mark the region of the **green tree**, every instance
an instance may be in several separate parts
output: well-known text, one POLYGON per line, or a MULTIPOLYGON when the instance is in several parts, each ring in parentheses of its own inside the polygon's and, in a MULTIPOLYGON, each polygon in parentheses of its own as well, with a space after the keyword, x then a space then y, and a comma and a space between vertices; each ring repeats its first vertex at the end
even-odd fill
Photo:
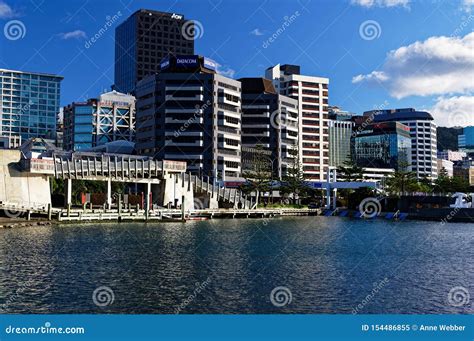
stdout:
POLYGON ((451 192, 460 192, 467 193, 470 191, 470 187, 469 182, 465 179, 461 177, 457 176, 453 176, 451 179, 450 184, 451 192))
POLYGON ((417 179, 415 173, 410 171, 396 171, 393 175, 386 180, 386 190, 390 193, 397 195, 399 195, 405 192, 411 191, 415 191, 419 188, 417 179))
POLYGON ((344 181, 351 182, 363 181, 363 168, 358 166, 352 159, 350 159, 343 162, 343 166, 339 166, 337 169, 337 177, 344 181))
POLYGON ((280 192, 285 195, 290 195, 291 193, 293 204, 296 204, 296 196, 301 197, 308 193, 309 188, 305 181, 305 177, 302 165, 299 154, 299 149, 297 144, 295 143, 289 151, 292 161, 291 165, 287 168, 287 174, 283 178, 283 182, 280 188, 280 192))
MULTIPOLYGON (((364 172, 363 168, 358 166, 350 157, 348 160, 344 161, 342 166, 337 167, 337 176, 338 180, 350 182, 359 182, 364 180, 363 173, 364 172)), ((340 189, 337 194, 342 198, 346 200, 347 207, 352 207, 352 202, 359 202, 355 199, 357 201, 354 201, 354 189, 340 189)))
POLYGON ((438 177, 434 182, 434 191, 437 192, 442 193, 446 193, 451 192, 451 188, 452 180, 449 176, 447 170, 443 167, 438 175, 438 177))
POLYGON ((271 162, 270 161, 265 154, 262 145, 257 145, 253 154, 250 169, 244 172, 243 177, 248 181, 240 187, 243 192, 247 194, 254 192, 256 193, 256 204, 258 205, 260 194, 266 192, 270 191, 270 181, 272 174, 271 162))

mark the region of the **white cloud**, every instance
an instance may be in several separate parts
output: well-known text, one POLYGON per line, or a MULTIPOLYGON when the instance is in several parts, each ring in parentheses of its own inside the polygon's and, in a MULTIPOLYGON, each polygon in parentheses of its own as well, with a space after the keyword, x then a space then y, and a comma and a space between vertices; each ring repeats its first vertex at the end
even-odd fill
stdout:
POLYGON ((233 78, 236 72, 232 69, 231 68, 223 67, 219 64, 218 64, 216 72, 221 75, 226 77, 233 78))
POLYGON ((85 32, 81 30, 76 30, 74 31, 68 32, 59 34, 60 38, 65 40, 72 39, 76 39, 87 38, 87 36, 85 32))
POLYGON ((394 7, 401 6, 406 8, 410 8, 409 7, 410 0, 351 0, 352 5, 358 5, 366 8, 379 7, 394 7))
POLYGON ((264 33, 258 28, 255 29, 250 32, 251 35, 259 36, 262 36, 264 33))
POLYGON ((352 83, 358 83, 364 81, 370 81, 368 82, 377 81, 383 82, 389 79, 388 78, 388 77, 384 72, 380 71, 374 71, 369 74, 365 75, 360 74, 352 78, 352 83))
POLYGON ((0 2, 0 18, 11 18, 15 16, 16 16, 16 14, 12 8, 7 4, 1 1, 0 2))
POLYGON ((433 116, 438 126, 453 127, 457 127, 474 126, 474 96, 457 96, 453 97, 440 97, 435 104, 429 111, 433 116))
POLYGON ((474 44, 474 31, 463 37, 431 37, 424 41, 411 44, 389 52, 381 69, 373 71, 366 75, 358 75, 353 78, 353 82, 359 82, 364 81, 368 83, 381 82, 388 88, 392 96, 400 99, 408 96, 417 95, 422 96, 456 94, 464 94, 474 91, 474 60, 473 56, 474 44))
POLYGON ((470 12, 474 6, 474 0, 462 0, 462 6, 465 11, 470 12))

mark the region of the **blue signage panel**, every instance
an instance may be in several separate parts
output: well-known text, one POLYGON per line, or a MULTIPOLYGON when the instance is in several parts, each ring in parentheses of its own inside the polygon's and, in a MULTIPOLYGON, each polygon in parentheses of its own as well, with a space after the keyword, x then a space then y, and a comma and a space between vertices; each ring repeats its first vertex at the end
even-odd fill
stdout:
POLYGON ((474 323, 473 315, 307 315, 136 315, 48 315, 2 315, 0 319, 0 340, 7 340, 39 340, 184 340, 270 340, 274 341, 323 340, 369 340, 377 341, 384 340, 469 341, 474 339, 473 331, 474 323), (275 326, 285 326, 280 328, 275 326))
POLYGON ((209 58, 205 57, 204 60, 204 67, 205 67, 212 70, 216 71, 217 69, 217 62, 209 58))
POLYGON ((168 68, 170 65, 170 61, 168 56, 167 58, 165 58, 161 61, 160 66, 160 67, 162 70, 168 68))

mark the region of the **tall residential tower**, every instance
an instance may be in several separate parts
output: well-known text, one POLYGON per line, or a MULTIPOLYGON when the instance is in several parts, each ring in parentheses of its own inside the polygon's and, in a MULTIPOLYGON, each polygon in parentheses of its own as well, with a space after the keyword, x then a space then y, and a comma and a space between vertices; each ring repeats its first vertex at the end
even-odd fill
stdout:
POLYGON ((327 78, 308 76, 300 74, 300 67, 295 65, 281 65, 279 64, 266 70, 265 77, 271 80, 277 90, 282 94, 298 100, 299 110, 299 151, 305 177, 310 181, 324 181, 329 164, 329 142, 328 119, 328 89, 329 79, 327 78))

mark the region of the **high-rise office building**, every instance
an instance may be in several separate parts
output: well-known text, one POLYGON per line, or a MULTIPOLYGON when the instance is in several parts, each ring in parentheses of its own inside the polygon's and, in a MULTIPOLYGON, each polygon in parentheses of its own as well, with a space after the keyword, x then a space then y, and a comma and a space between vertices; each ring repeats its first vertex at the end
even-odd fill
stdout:
POLYGON ((326 178, 327 169, 329 165, 329 141, 328 118, 328 89, 329 79, 327 78, 308 76, 300 74, 300 67, 295 65, 281 65, 279 64, 266 70, 265 77, 271 80, 277 90, 282 94, 298 100, 299 106, 299 150, 304 174, 309 181, 322 181, 326 178))
POLYGON ((145 78, 138 83, 136 88, 137 102, 137 126, 136 147, 139 154, 150 155, 159 159, 187 161, 188 171, 194 174, 210 176, 217 180, 229 181, 239 177, 241 173, 241 82, 216 74, 214 61, 195 55, 185 56, 177 55, 163 61, 160 72, 145 78))
POLYGON ((337 107, 329 107, 329 119, 328 123, 329 129, 329 165, 333 167, 339 167, 344 165, 344 163, 351 160, 351 145, 354 123, 351 119, 354 115, 346 111, 341 110, 337 107))
POLYGON ((243 78, 238 80, 242 83, 242 146, 249 148, 260 146, 262 148, 271 152, 270 157, 267 158, 273 171, 274 176, 280 178, 287 174, 288 167, 291 167, 294 163, 294 153, 298 151, 297 147, 298 139, 298 101, 289 97, 279 94, 275 89, 271 81, 264 78, 243 78))
POLYGON ((0 136, 21 136, 22 141, 36 137, 50 139, 54 140, 56 133, 56 122, 60 104, 60 83, 64 77, 51 74, 0 69, 0 136))
POLYGON ((114 89, 123 93, 133 92, 136 83, 145 77, 158 71, 161 61, 169 55, 183 54, 190 55, 194 54, 194 23, 185 19, 182 14, 160 12, 151 10, 141 9, 134 13, 116 28, 115 33, 115 80, 114 89))
POLYGON ((416 173, 418 178, 429 178, 433 179, 437 178, 437 132, 433 117, 428 112, 418 111, 412 108, 406 108, 402 109, 375 110, 364 112, 364 116, 366 120, 370 120, 375 123, 379 122, 396 121, 404 124, 410 127, 411 145, 412 156, 411 159, 412 165, 411 170, 416 173))
POLYGON ((405 171, 408 170, 411 164, 411 146, 410 127, 397 122, 382 122, 369 125, 364 130, 357 130, 354 139, 352 156, 355 162, 359 167, 368 168, 385 168, 405 171))
POLYGON ((88 149, 105 144, 109 142, 122 140, 129 141, 133 141, 135 129, 135 98, 132 96, 113 91, 99 95, 99 98, 90 99, 85 102, 75 102, 63 108, 63 148, 67 150, 77 150, 88 149))

